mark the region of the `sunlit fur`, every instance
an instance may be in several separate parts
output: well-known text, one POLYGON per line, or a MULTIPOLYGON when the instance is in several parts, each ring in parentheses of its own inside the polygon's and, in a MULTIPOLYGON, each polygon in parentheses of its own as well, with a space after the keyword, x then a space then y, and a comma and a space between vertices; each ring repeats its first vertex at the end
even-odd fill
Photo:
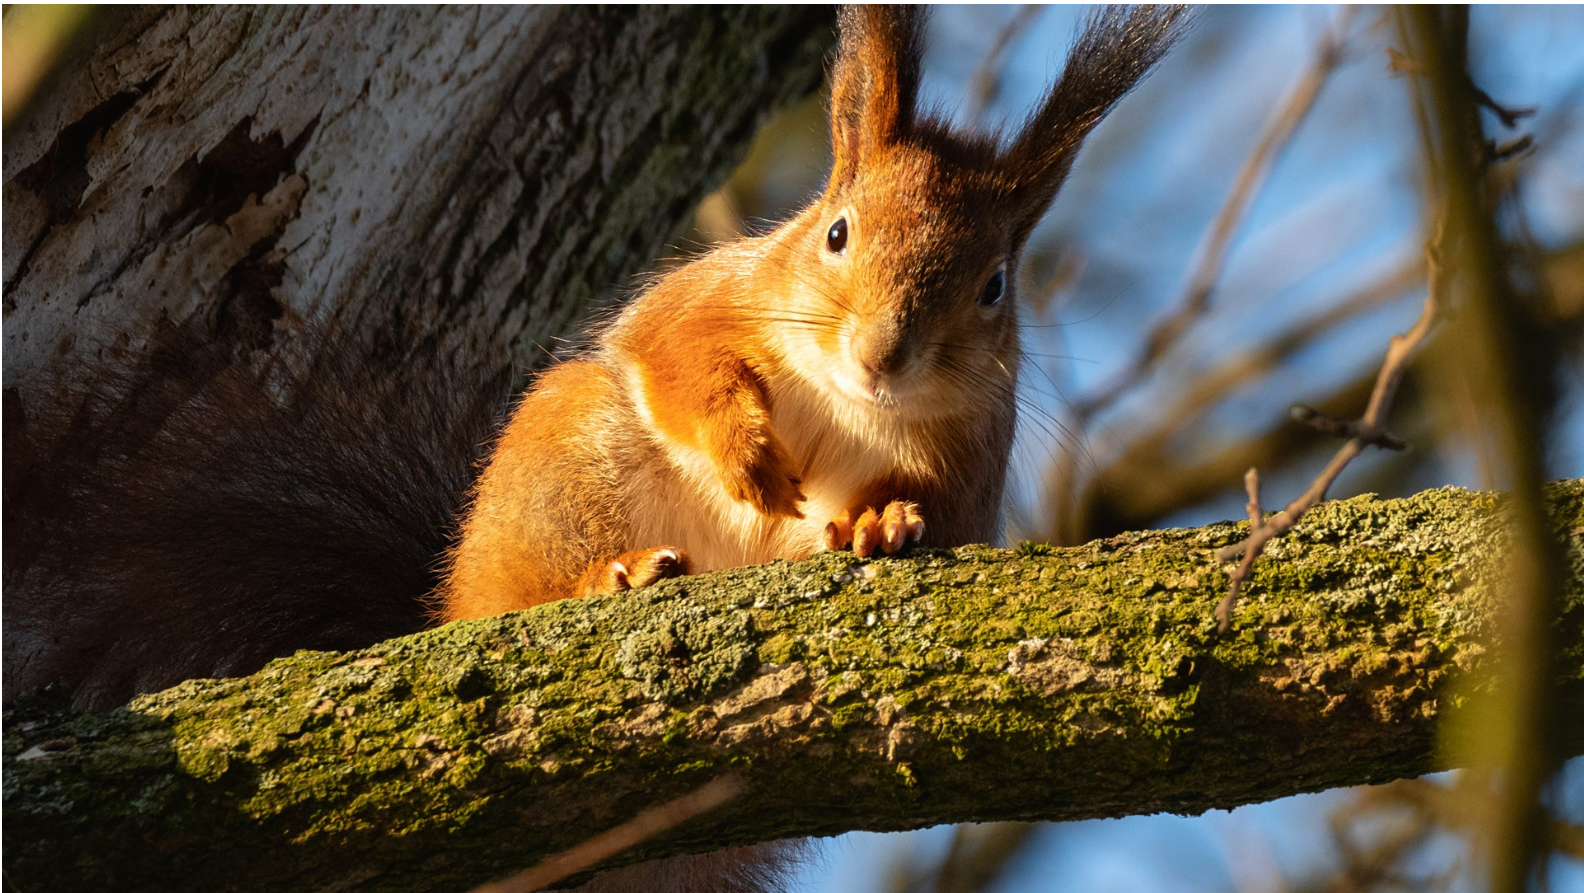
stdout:
POLYGON ((594 348, 546 373, 526 395, 482 476, 440 595, 443 620, 480 616, 610 589, 654 548, 678 547, 694 572, 808 555, 825 546, 828 523, 900 500, 920 505, 926 545, 951 546, 994 538, 1017 410, 1017 270, 1023 242, 1064 178, 1083 136, 1150 66, 1169 42, 1177 11, 1106 13, 1093 20, 1062 76, 1026 129, 1003 150, 995 138, 960 134, 916 111, 920 24, 916 10, 859 6, 842 12, 842 45, 832 76, 833 171, 823 196, 769 234, 733 241, 658 279, 599 335, 594 348), (1003 269, 1007 292, 989 307, 979 303, 985 283, 1003 269), (826 235, 838 218, 847 221, 845 250, 831 252, 826 235))
POLYGON ((948 546, 993 537, 1013 428, 1018 350, 1015 291, 990 308, 977 303, 985 282, 1004 263, 1015 269, 1010 232, 994 223, 1001 185, 991 173, 968 170, 923 142, 893 147, 867 164, 848 188, 832 192, 776 231, 721 247, 657 282, 602 334, 597 349, 548 373, 524 402, 483 477, 448 592, 450 617, 485 615, 570 595, 588 566, 633 548, 674 545, 686 550, 696 571, 809 555, 819 548, 826 524, 839 513, 904 498, 923 505, 928 543, 948 546), (848 214, 849 238, 845 255, 828 252, 824 235, 840 213, 848 214), (880 343, 902 360, 890 373, 875 373, 864 365, 880 343), (583 542, 558 543, 570 523, 583 542))

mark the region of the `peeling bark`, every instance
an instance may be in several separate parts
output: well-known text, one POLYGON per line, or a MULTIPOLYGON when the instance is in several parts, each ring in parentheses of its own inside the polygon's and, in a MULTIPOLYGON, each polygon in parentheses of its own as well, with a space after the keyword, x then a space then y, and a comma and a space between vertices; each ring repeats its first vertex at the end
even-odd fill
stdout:
MULTIPOLYGON (((1394 502, 1365 497, 1322 505, 1265 554, 1228 636, 1216 636, 1212 610, 1227 580, 1211 553, 1240 536, 1241 523, 1125 535, 1075 548, 963 549, 864 562, 842 553, 680 579, 619 597, 570 601, 403 638, 356 653, 300 653, 246 679, 192 681, 110 713, 76 716, 44 700, 12 708, 5 721, 5 872, 20 889, 367 890, 456 889, 523 867, 729 770, 744 774, 750 795, 622 858, 627 861, 785 837, 987 820, 1064 820, 1163 811, 1190 813, 1345 785, 1376 783, 1445 768, 1435 735, 1472 690, 1490 684, 1485 647, 1508 539, 1499 497, 1445 488, 1394 502)), ((1551 487, 1552 519, 1571 545, 1572 576, 1558 627, 1568 674, 1558 682, 1567 754, 1584 750, 1584 480, 1551 487)))
POLYGON ((830 11, 804 8, 380 7, 177 7, 108 13, 90 55, 72 63, 24 121, 7 129, 4 162, 4 375, 7 388, 27 389, 51 371, 83 369, 106 347, 139 354, 161 327, 200 323, 239 354, 281 346, 308 331, 347 330, 375 343, 409 346, 435 341, 503 368, 536 364, 540 351, 664 251, 698 199, 729 169, 772 107, 814 89, 833 33, 830 11))

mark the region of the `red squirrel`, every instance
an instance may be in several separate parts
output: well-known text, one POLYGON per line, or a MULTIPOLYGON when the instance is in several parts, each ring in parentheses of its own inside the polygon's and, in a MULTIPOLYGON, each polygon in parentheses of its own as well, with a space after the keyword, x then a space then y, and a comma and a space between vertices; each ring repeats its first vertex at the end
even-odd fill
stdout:
POLYGON ((595 348, 547 371, 523 397, 476 486, 438 600, 443 621, 487 616, 563 598, 640 588, 666 577, 850 547, 861 556, 896 552, 912 542, 949 548, 995 536, 1015 423, 1019 346, 1016 276, 1023 245, 1056 194, 1084 137, 1166 51, 1181 9, 1110 11, 1093 18, 1070 55, 1061 78, 1011 141, 960 132, 918 108, 923 13, 908 7, 861 6, 842 12, 840 49, 831 77, 832 171, 822 196, 772 232, 724 244, 655 281, 599 335, 595 348))

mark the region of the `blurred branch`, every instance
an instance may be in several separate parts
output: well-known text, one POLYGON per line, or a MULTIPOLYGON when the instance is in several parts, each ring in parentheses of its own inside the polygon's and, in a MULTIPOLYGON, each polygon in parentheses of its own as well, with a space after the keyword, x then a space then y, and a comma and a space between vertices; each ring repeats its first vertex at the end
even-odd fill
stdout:
POLYGON ((1390 890, 1418 893, 1447 888, 1457 873, 1457 859, 1449 866, 1437 859, 1442 869, 1430 877, 1407 869, 1413 855, 1434 841, 1438 826, 1434 816, 1414 802, 1415 795, 1406 789, 1412 786, 1436 787, 1422 780, 1407 780, 1361 789, 1352 801, 1332 812, 1329 818, 1331 836, 1340 858, 1337 871, 1300 885, 1299 890, 1320 893, 1375 893, 1390 890))
POLYGON ((486 883, 475 888, 471 893, 536 893, 559 881, 595 867, 610 858, 675 828, 692 819, 721 807, 742 794, 744 787, 740 777, 727 775, 715 779, 687 794, 648 810, 620 825, 547 859, 533 867, 505 880, 486 883))
MULTIPOLYGON (((1127 530, 1147 528, 1172 512, 1194 506, 1230 490, 1230 482, 1253 465, 1267 469, 1267 473, 1302 460, 1318 445, 1326 442, 1313 430, 1295 424, 1283 414, 1267 426, 1222 442, 1202 456, 1187 455, 1165 435, 1151 442, 1130 444, 1119 458, 1087 482, 1076 498, 1069 500, 1061 517, 1069 527, 1057 530, 1057 542, 1082 541, 1127 530)), ((1351 380, 1310 402, 1326 411, 1346 412, 1364 404, 1373 385, 1372 373, 1351 380)))
MULTIPOLYGON (((1269 479, 1272 472, 1302 462, 1326 442, 1312 429, 1292 423, 1286 416, 1211 449, 1195 449, 1187 437, 1193 422, 1236 390, 1277 369, 1297 351, 1305 349, 1351 318, 1406 295, 1423 282, 1423 263, 1416 257, 1268 342, 1236 356, 1196 376, 1163 408, 1149 407, 1139 413, 1142 423, 1130 431, 1123 422, 1112 429, 1122 445, 1100 469, 1079 480, 1079 463, 1058 463, 1047 482, 1054 523, 1040 534, 1054 542, 1068 544, 1156 525, 1162 518, 1225 493, 1246 469, 1258 465, 1269 479)), ((1539 254, 1535 264, 1546 299, 1546 326, 1575 348, 1584 328, 1584 241, 1539 254)), ((1399 473, 1423 460, 1430 452, 1422 447, 1435 435, 1420 411, 1420 402, 1410 376, 1398 398, 1400 436, 1421 447, 1384 467, 1399 473)), ((1351 415, 1367 402, 1377 374, 1370 369, 1324 393, 1302 397, 1303 401, 1332 418, 1351 415)), ((1360 487, 1364 493, 1403 478, 1399 475, 1360 487)), ((1425 352, 1439 350, 1435 335, 1425 352)))
POLYGON ((1014 40, 1025 32, 1043 11, 1043 7, 1036 4, 1023 4, 997 32, 988 52, 975 68, 970 76, 968 106, 965 116, 968 127, 976 128, 982 125, 985 113, 999 94, 1004 72, 1006 56, 1014 40))
POLYGON ((1576 860, 1584 861, 1584 826, 1571 823, 1558 821, 1553 823, 1551 827, 1551 845, 1555 850, 1566 854, 1576 860))
POLYGON ((1309 68, 1267 121, 1256 144, 1242 166, 1222 206, 1206 234, 1186 290, 1177 307, 1155 321, 1145 336, 1143 349, 1135 361, 1094 394, 1074 404, 1073 411, 1080 421, 1096 415, 1146 378, 1184 332, 1209 310, 1211 294, 1221 274, 1233 237, 1279 155, 1313 107, 1320 91, 1340 62, 1355 8, 1344 6, 1339 11, 1334 26, 1321 39, 1309 68))
POLYGON ((1479 851, 1485 858, 1487 887, 1494 893, 1517 893, 1527 888, 1530 872, 1549 842, 1540 793, 1559 763, 1553 734, 1555 646, 1551 624, 1560 611, 1564 572, 1557 545, 1546 525, 1543 498, 1546 420, 1553 406, 1557 351, 1536 301, 1515 291, 1509 279, 1509 257, 1496 231, 1492 193, 1480 183, 1489 157, 1479 121, 1480 92, 1471 84, 1467 66, 1468 8, 1398 8, 1398 21, 1406 45, 1425 75, 1414 80, 1427 167, 1438 175, 1427 190, 1426 205, 1444 212, 1448 241, 1457 248, 1458 310, 1449 329, 1451 354, 1442 358, 1442 374, 1465 398, 1460 405, 1463 428, 1474 436, 1488 475, 1513 489, 1515 533, 1508 564, 1509 579, 1495 631, 1495 688, 1475 699, 1481 719, 1473 737, 1477 767, 1459 781, 1479 794, 1479 851))
MULTIPOLYGON (((1049 536, 1052 541, 1072 544, 1126 529, 1146 527, 1169 512, 1195 503, 1224 489, 1229 477, 1253 464, 1269 465, 1288 448, 1296 449, 1309 438, 1280 435, 1283 442, 1263 449, 1257 444, 1265 434, 1250 435, 1248 449, 1231 448, 1221 454, 1237 463, 1228 471, 1226 461, 1214 460, 1194 466, 1181 460, 1183 450, 1174 443, 1194 420, 1238 388, 1254 382, 1347 321, 1408 294, 1423 281, 1423 263, 1416 257, 1256 348, 1249 349, 1190 379, 1180 393, 1165 407, 1151 406, 1143 412, 1142 432, 1128 432, 1122 423, 1126 447, 1078 489, 1079 463, 1069 457, 1054 468, 1047 484, 1056 520, 1049 536), (1091 508, 1102 501, 1111 502, 1117 525, 1095 526, 1091 508)), ((1321 401, 1328 409, 1355 407, 1336 396, 1359 390, 1352 382, 1321 401)))
MULTIPOLYGON (((1421 891, 1449 888, 1466 866, 1464 859, 1422 859, 1425 849, 1436 844, 1438 836, 1448 833, 1468 835, 1481 810, 1477 792, 1457 782, 1442 784, 1426 779, 1406 779, 1384 785, 1361 788, 1351 801, 1330 815, 1331 834, 1342 861, 1336 873, 1301 885, 1299 890, 1332 893, 1388 890, 1421 891), (1433 876, 1422 874, 1426 861, 1443 866, 1433 876)), ((1542 836, 1554 850, 1584 860, 1584 828, 1547 814, 1543 816, 1542 836)))
POLYGON ((1244 352, 1191 380, 1174 406, 1157 423, 1157 431, 1179 431, 1189 421, 1223 398, 1234 389, 1271 372, 1297 352, 1323 337, 1345 322, 1383 306, 1407 294, 1424 282, 1425 266, 1419 257, 1401 264, 1376 281, 1367 284, 1325 309, 1258 347, 1244 352))
POLYGON ((899 859, 893 867, 889 888, 897 893, 977 893, 990 889, 1005 873, 1010 861, 1025 849, 1039 825, 1019 822, 957 825, 945 856, 936 864, 921 867, 911 858, 899 859))

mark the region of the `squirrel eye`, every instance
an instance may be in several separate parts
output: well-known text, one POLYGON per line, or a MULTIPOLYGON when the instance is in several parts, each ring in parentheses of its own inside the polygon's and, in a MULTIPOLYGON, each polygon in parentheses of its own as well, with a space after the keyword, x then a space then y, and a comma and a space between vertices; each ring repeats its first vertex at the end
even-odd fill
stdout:
POLYGON ((847 224, 845 218, 838 218, 831 226, 827 233, 827 249, 835 254, 845 254, 847 239, 847 224))
POLYGON ((1005 293, 1005 277, 1004 270, 998 269, 992 276, 986 284, 979 299, 979 303, 984 306, 991 306, 997 303, 1005 293))

